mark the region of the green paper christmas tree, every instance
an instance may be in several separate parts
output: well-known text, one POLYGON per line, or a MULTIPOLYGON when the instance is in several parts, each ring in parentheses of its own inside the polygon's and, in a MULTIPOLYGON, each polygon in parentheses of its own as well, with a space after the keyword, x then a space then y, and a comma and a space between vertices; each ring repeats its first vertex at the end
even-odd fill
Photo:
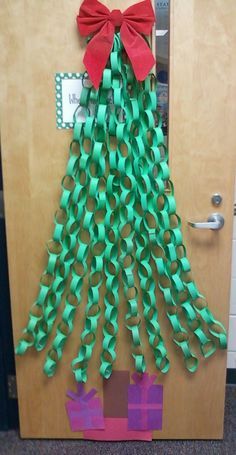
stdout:
POLYGON ((101 285, 105 283, 103 339, 101 349, 100 373, 105 379, 110 377, 116 356, 117 335, 118 331, 119 291, 123 292, 127 307, 125 324, 130 334, 130 352, 137 371, 143 373, 146 367, 140 334, 140 325, 144 323, 157 369, 164 373, 169 370, 169 362, 158 319, 156 288, 160 289, 164 297, 166 313, 173 331, 173 341, 182 351, 186 368, 193 373, 197 369, 198 359, 191 346, 189 334, 194 333, 204 358, 210 356, 217 347, 226 348, 226 333, 222 324, 215 319, 190 275, 190 267, 182 237, 180 217, 176 214, 176 203, 168 163, 168 152, 164 142, 161 118, 157 111, 156 80, 154 75, 150 75, 142 82, 137 81, 120 39, 120 34, 116 31, 112 50, 98 91, 92 86, 84 85, 79 103, 85 114, 85 122, 79 121, 76 114, 66 173, 62 181, 62 190, 59 208, 55 216, 55 227, 51 241, 47 243, 48 262, 41 278, 38 296, 30 311, 28 323, 16 349, 17 354, 24 354, 27 349, 32 347, 39 351, 45 348, 56 319, 59 305, 64 305, 61 319, 57 326, 55 336, 45 358, 44 371, 47 376, 53 376, 62 357, 64 347, 72 331, 76 311, 81 302, 84 280, 88 275, 88 291, 84 325, 77 357, 72 362, 72 368, 77 382, 86 382, 88 365, 96 342, 96 334, 101 314, 100 297, 101 285), (158 273, 158 282, 153 279, 154 267, 158 273), (138 308, 138 298, 142 303, 142 316, 138 308), (135 279, 134 269, 137 269, 138 283, 135 279))

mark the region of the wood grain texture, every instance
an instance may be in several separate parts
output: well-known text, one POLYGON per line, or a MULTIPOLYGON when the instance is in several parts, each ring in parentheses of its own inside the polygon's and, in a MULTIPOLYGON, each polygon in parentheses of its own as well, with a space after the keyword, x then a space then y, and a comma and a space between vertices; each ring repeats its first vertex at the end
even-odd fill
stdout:
MULTIPOLYGON (((54 72, 77 72, 83 70, 82 58, 86 44, 78 35, 74 19, 81 3, 77 0, 40 0, 2 0, 0 13, 1 37, 1 98, 1 134, 6 220, 14 339, 16 343, 26 322, 28 311, 37 294, 38 281, 46 262, 45 242, 52 236, 53 217, 58 205, 60 193, 60 180, 65 171, 71 132, 55 128, 54 72)), ((236 44, 235 26, 236 2, 232 0, 226 2, 205 0, 176 0, 171 2, 170 59, 170 150, 172 177, 175 184, 179 212, 182 218, 186 244, 198 286, 207 297, 212 310, 227 326, 231 251, 233 186, 235 164, 236 128, 235 82, 236 56, 234 51, 236 44), (187 228, 187 219, 204 219, 214 210, 210 201, 211 193, 220 192, 224 199, 221 210, 227 220, 222 232, 200 232, 187 228)), ((157 375, 164 386, 164 412, 163 431, 154 432, 154 438, 222 438, 223 429, 226 353, 218 353, 207 362, 201 361, 197 374, 191 375, 185 371, 180 353, 170 340, 171 330, 164 314, 162 296, 158 295, 161 325, 171 360, 171 370, 167 376, 157 375)), ((70 369, 70 362, 77 352, 84 315, 86 287, 83 300, 78 312, 74 331, 69 340, 56 376, 48 380, 41 371, 46 352, 30 353, 16 360, 21 436, 33 438, 80 438, 83 434, 71 433, 64 407, 66 390, 74 387, 74 379, 70 369)), ((132 369, 130 354, 130 339, 123 327, 125 303, 121 295, 120 326, 116 369, 132 369)), ((89 381, 86 387, 96 386, 102 398, 102 382, 98 372, 100 348, 98 342, 89 369, 89 381)), ((144 330, 141 330, 150 372, 156 372, 144 330)), ((135 1, 104 1, 109 7, 123 9, 135 1)), ((102 339, 100 325, 98 339, 102 339)))

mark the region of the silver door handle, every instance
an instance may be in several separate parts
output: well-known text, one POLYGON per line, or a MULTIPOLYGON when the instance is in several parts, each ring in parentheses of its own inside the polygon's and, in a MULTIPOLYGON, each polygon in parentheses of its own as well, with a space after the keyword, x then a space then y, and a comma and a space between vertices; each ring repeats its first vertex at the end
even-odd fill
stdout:
POLYGON ((217 213, 213 213, 215 214, 211 214, 208 218, 207 221, 203 222, 188 222, 188 223, 191 227, 199 229, 203 229, 220 230, 224 225, 224 218, 221 214, 217 213))

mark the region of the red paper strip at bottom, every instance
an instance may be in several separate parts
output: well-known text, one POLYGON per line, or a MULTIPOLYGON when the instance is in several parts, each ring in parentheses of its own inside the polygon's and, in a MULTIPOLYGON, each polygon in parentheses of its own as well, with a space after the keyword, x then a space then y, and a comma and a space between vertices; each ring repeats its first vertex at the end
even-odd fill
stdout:
POLYGON ((133 440, 152 441, 152 432, 146 430, 144 431, 128 430, 128 418, 104 418, 105 428, 104 430, 86 430, 82 433, 85 439, 107 441, 114 441, 133 440))

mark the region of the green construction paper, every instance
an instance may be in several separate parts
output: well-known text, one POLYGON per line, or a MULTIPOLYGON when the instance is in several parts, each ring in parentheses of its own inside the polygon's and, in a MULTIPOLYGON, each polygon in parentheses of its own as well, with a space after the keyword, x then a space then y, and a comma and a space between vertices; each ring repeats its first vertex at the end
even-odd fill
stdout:
POLYGON ((173 331, 172 339, 182 352, 186 368, 191 372, 197 371, 198 363, 197 354, 192 350, 190 334, 195 334, 202 356, 209 357, 218 347, 225 350, 227 338, 223 325, 215 319, 189 273, 191 269, 183 242, 180 217, 176 213, 176 203, 168 163, 168 151, 164 143, 161 116, 157 113, 156 78, 150 74, 142 84, 136 81, 130 64, 123 59, 121 38, 117 32, 107 67, 104 71, 100 88, 84 87, 81 94, 80 105, 86 113, 84 123, 74 113, 74 130, 66 173, 61 184, 60 207, 54 218, 55 227, 52 239, 47 245, 48 263, 40 281, 40 289, 29 315, 29 320, 16 349, 17 354, 23 354, 30 347, 40 350, 45 347, 57 316, 57 310, 65 294, 64 310, 45 360, 44 371, 47 376, 53 376, 62 357, 64 347, 72 331, 76 310, 80 303, 84 279, 88 274, 88 296, 83 330, 77 356, 72 362, 72 369, 77 382, 86 382, 88 364, 92 356, 100 314, 101 284, 105 283, 103 339, 101 348, 100 373, 106 379, 110 377, 116 357, 116 344, 118 329, 119 291, 124 293, 126 304, 125 324, 130 334, 130 349, 136 371, 143 373, 146 368, 140 332, 141 323, 145 326, 157 369, 165 373, 169 370, 169 362, 158 319, 156 299, 157 285, 164 296, 166 313, 173 331), (143 320, 139 312, 138 298, 142 300, 143 320), (158 282, 153 279, 153 266, 158 270, 158 282), (137 265, 138 287, 134 271, 137 265), (180 317, 182 312, 186 327, 182 323, 180 317))

